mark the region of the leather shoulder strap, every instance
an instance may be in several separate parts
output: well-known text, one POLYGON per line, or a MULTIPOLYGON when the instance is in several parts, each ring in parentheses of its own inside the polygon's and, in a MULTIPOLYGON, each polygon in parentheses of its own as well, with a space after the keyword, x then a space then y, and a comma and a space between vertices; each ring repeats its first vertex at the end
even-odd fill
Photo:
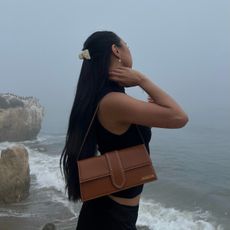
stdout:
POLYGON ((79 157, 85 142, 91 127, 97 112, 97 111, 99 107, 99 103, 96 108, 92 118, 90 122, 89 126, 85 135, 81 146, 80 149, 78 157, 79 157))
MULTIPOLYGON (((83 140, 82 145, 81 145, 78 157, 79 157, 85 142, 91 127, 97 112, 99 107, 99 103, 96 108, 90 123, 86 133, 83 140)), ((138 131, 138 133, 142 140, 143 144, 145 144, 145 142, 142 134, 137 125, 136 126, 136 127, 138 131)))

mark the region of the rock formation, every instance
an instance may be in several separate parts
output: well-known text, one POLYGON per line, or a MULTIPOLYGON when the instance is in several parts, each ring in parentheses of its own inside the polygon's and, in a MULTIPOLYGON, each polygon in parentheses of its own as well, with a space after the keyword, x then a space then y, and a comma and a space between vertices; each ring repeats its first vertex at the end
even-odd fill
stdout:
POLYGON ((0 157, 0 203, 6 203, 17 202, 27 197, 29 193, 30 181, 30 172, 28 158, 28 151, 21 145, 17 145, 13 147, 3 150, 2 151, 0 157))
POLYGON ((41 229, 44 230, 56 230, 56 228, 55 224, 51 223, 49 223, 45 224, 45 226, 41 229))
POLYGON ((41 128, 41 124, 44 113, 44 109, 39 103, 37 99, 33 97, 20 97, 9 93, 7 94, 0 94, 0 142, 7 141, 20 141, 35 139, 41 128))

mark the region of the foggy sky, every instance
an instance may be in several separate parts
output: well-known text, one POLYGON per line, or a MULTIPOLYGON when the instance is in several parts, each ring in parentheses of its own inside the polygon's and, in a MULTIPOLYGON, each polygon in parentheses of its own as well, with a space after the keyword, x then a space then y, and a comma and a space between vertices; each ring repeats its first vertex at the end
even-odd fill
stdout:
MULTIPOLYGON (((84 41, 89 35, 97 30, 112 30, 125 40, 130 48, 133 58, 133 68, 141 71, 176 100, 190 116, 190 124, 194 122, 201 123, 209 118, 210 124, 217 119, 227 119, 227 115, 230 115, 230 106, 229 102, 230 94, 230 1, 226 0, 179 0, 175 1, 169 0, 116 1, 102 0, 95 1, 63 0, 42 0, 38 1, 24 0, 12 0, 4 1, 0 0, 0 93, 10 92, 23 96, 36 96, 45 108, 46 113, 43 125, 43 132, 53 133, 65 131, 74 96, 81 63, 78 56, 84 41)), ((144 99, 146 96, 140 88, 135 87, 126 91, 136 97, 144 99)))

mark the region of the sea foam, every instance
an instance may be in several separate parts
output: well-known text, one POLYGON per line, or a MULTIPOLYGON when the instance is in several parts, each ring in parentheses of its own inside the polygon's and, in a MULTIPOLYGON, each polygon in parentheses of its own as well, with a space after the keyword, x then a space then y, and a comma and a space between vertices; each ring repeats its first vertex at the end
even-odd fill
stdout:
POLYGON ((211 214, 207 211, 204 212, 200 210, 196 211, 183 211, 172 208, 165 207, 161 204, 151 199, 142 198, 140 203, 139 210, 139 214, 137 222, 138 225, 144 225, 148 226, 152 230, 166 230, 164 229, 171 230, 223 230, 222 226, 210 222, 211 217, 212 218, 211 214))
POLYGON ((54 155, 56 156, 51 156, 44 153, 41 153, 27 147, 27 149, 29 153, 30 173, 36 177, 36 183, 38 188, 48 188, 52 187, 54 188, 58 191, 64 192, 64 180, 61 174, 59 167, 59 162, 60 156, 54 155))

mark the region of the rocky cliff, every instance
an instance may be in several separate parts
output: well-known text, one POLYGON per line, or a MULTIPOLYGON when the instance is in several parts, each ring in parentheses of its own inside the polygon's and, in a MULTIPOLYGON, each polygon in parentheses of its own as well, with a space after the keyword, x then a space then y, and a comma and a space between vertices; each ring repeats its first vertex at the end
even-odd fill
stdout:
POLYGON ((0 142, 7 141, 20 141, 35 139, 41 128, 42 119, 44 115, 44 109, 36 98, 32 97, 20 97, 12 94, 6 93, 8 94, 0 94, 0 142))

